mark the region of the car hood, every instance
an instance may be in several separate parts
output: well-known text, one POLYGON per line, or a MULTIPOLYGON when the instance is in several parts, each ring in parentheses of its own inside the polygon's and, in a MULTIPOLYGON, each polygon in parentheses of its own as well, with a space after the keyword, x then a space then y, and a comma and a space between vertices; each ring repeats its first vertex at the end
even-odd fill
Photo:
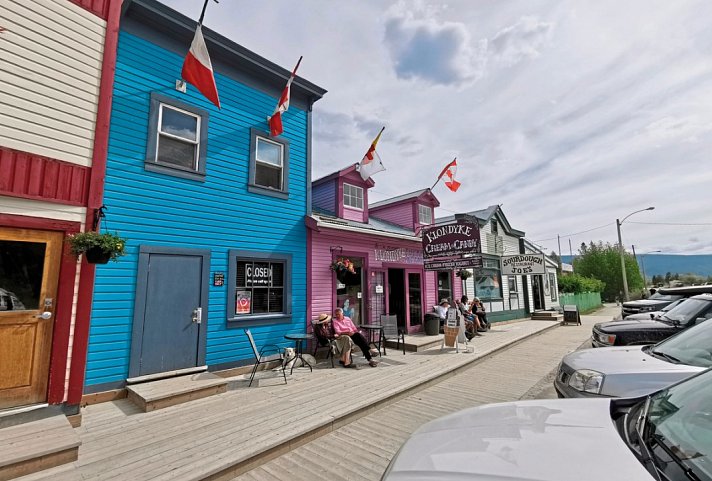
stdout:
POLYGON ((624 346, 581 350, 568 354, 563 358, 562 363, 569 372, 581 369, 589 369, 605 374, 600 395, 621 397, 626 396, 631 397, 645 395, 704 370, 705 368, 683 364, 676 364, 645 353, 643 346, 624 346))
POLYGON ((645 480, 652 478, 623 441, 615 428, 610 416, 610 399, 577 399, 573 400, 541 400, 489 405, 465 410, 429 423, 417 430, 404 445, 394 461, 385 480, 496 480, 507 481, 542 480, 555 481, 617 479, 645 480))
POLYGON ((626 316, 625 320, 650 320, 658 317, 666 313, 664 311, 650 311, 642 313, 633 314, 626 316))
POLYGON ((671 324, 651 319, 635 319, 631 320, 627 319, 605 322, 595 324, 594 328, 599 330, 602 332, 613 332, 623 330, 635 330, 656 328, 659 329, 671 329, 675 327, 671 324))
POLYGON ((623 303, 623 307, 632 307, 637 308, 669 304, 673 301, 669 300, 638 300, 636 301, 629 301, 623 303))

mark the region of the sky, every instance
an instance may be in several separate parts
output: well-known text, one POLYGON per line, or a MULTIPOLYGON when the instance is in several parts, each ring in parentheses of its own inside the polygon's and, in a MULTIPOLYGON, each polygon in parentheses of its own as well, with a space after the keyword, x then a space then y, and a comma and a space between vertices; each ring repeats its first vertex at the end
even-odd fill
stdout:
MULTIPOLYGON (((623 243, 639 254, 659 250, 666 253, 712 254, 712 51, 712 3, 708 0, 603 0, 591 1, 521 0, 459 0, 445 1, 319 0, 254 2, 243 0, 223 0, 209 5, 203 24, 289 70, 301 54, 304 58, 298 74, 329 91, 313 107, 313 179, 360 161, 381 126, 387 126, 377 149, 387 170, 374 175, 375 187, 368 192, 372 202, 431 186, 444 166, 457 156, 460 189, 453 194, 441 182, 433 189, 441 204, 435 216, 475 210, 499 203, 510 224, 547 251, 558 251, 557 236, 561 238, 562 255, 590 240, 617 243, 616 220, 653 205, 656 209, 635 214, 622 223, 623 243)), ((193 19, 198 17, 202 0, 162 0, 193 19)))

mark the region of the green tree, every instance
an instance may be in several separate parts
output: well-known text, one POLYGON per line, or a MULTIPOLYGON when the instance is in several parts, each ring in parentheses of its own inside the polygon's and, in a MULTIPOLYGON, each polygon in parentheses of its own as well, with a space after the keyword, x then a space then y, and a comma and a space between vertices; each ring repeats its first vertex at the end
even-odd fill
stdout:
MULTIPOLYGON (((590 242, 587 246, 583 243, 578 256, 574 261, 574 268, 576 273, 582 276, 594 278, 605 283, 601 294, 604 301, 610 302, 623 296, 623 286, 620 256, 617 246, 608 244, 590 242)), ((644 283, 636 260, 633 255, 626 252, 624 257, 629 293, 638 294, 644 287, 644 283)))
POLYGON ((667 272, 665 275, 664 279, 665 283, 669 283, 672 279, 672 275, 671 272, 667 272))

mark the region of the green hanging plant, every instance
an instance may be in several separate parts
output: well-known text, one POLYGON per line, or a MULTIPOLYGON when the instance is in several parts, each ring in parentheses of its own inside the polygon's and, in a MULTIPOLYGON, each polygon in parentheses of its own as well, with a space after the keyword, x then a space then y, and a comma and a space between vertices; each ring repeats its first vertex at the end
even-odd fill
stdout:
POLYGON ((466 269, 462 269, 456 272, 456 276, 460 277, 462 280, 466 280, 472 276, 472 272, 466 269))
POLYGON ((104 264, 111 260, 116 261, 118 257, 125 255, 125 249, 126 239, 122 238, 117 234, 105 233, 100 233, 91 231, 69 235, 67 239, 72 254, 76 256, 85 255, 87 262, 92 263, 104 264))

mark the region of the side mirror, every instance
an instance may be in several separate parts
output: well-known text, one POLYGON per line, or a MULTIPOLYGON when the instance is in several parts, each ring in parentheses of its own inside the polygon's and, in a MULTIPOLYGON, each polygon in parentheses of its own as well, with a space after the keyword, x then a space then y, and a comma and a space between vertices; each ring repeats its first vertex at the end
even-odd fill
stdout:
POLYGON ((695 323, 695 325, 699 324, 707 320, 707 318, 701 317, 700 318, 696 318, 695 323))
POLYGON ((656 316, 654 315, 656 314, 650 313, 650 316, 651 320, 655 320, 656 316))

